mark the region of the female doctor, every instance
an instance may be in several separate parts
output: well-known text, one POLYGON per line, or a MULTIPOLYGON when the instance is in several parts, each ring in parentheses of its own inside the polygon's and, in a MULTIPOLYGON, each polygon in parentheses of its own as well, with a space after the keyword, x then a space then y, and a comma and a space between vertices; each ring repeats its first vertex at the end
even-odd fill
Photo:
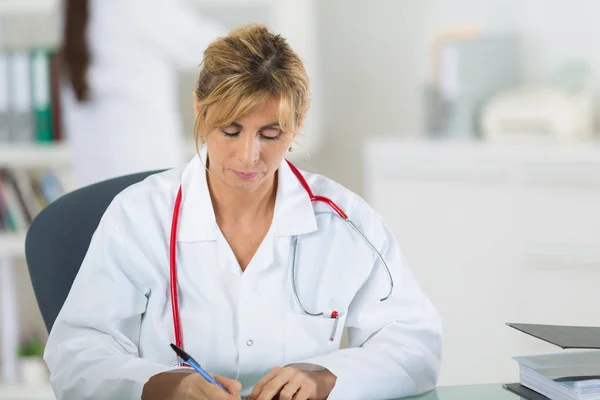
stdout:
MULTIPOLYGON (((196 138, 201 150, 187 165, 151 176, 119 194, 105 212, 66 301, 50 333, 44 357, 50 369, 52 385, 59 399, 239 399, 241 395, 253 400, 362 399, 391 399, 424 392, 434 388, 440 364, 441 332, 439 317, 409 271, 393 234, 365 201, 340 185, 320 175, 301 172, 285 160, 309 107, 309 83, 302 62, 283 38, 258 25, 242 27, 208 46, 195 90, 196 138), (175 368, 179 362, 169 343, 177 343, 217 379, 227 393, 190 368, 175 368), (347 328, 350 348, 339 349, 343 327, 347 328)), ((148 96, 154 96, 149 82, 148 96)))

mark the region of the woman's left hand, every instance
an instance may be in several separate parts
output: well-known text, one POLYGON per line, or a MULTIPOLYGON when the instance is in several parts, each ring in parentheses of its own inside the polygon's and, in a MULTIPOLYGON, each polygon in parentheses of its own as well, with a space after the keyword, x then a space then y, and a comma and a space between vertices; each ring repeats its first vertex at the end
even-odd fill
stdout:
POLYGON ((335 385, 336 380, 336 376, 328 370, 324 369, 316 371, 306 371, 291 367, 281 367, 273 369, 255 385, 247 400, 270 400, 274 399, 283 400, 323 400, 327 398, 335 385))

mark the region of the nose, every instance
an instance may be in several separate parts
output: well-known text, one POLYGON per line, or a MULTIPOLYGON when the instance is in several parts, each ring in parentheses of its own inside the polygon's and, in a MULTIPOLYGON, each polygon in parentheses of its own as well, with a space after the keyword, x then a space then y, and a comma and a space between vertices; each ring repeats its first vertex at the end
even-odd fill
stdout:
POLYGON ((241 141, 241 145, 239 149, 239 159, 247 166, 251 166, 257 163, 259 159, 260 149, 260 145, 259 141, 257 137, 253 135, 245 135, 241 141))

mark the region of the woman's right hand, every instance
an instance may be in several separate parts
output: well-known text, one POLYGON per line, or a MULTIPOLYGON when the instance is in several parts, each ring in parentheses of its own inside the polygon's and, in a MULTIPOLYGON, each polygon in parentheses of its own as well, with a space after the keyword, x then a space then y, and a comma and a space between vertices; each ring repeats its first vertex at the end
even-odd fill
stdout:
POLYGON ((206 380, 200 374, 193 372, 165 372, 153 376, 144 386, 142 394, 142 400, 162 400, 166 399, 173 400, 240 400, 241 384, 237 381, 219 376, 212 376, 230 393, 225 393, 222 389, 206 380))

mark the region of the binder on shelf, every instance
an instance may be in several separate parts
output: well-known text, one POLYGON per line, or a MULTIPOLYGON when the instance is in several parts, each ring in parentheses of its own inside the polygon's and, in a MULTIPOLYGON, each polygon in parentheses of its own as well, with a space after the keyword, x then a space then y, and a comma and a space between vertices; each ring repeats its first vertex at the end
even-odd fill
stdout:
POLYGON ((583 400, 600 398, 600 342, 600 327, 533 324, 507 323, 507 325, 519 331, 562 348, 563 349, 579 349, 579 351, 515 357, 520 366, 520 382, 503 385, 504 388, 530 400, 548 399, 553 400, 579 399, 583 400))
POLYGON ((50 73, 50 57, 48 51, 44 49, 35 49, 30 53, 31 71, 30 69, 31 76, 32 104, 34 119, 35 137, 37 141, 44 142, 52 141, 53 137, 52 126, 51 97, 50 88, 51 84, 50 73))
POLYGON ((9 62, 7 52, 0 52, 0 143, 8 142, 10 138, 9 121, 9 80, 8 76, 9 70, 8 66, 9 62))
POLYGON ((63 136, 62 112, 60 97, 60 87, 61 63, 59 53, 51 49, 39 48, 8 50, 0 48, 0 145, 8 142, 17 143, 26 143, 31 142, 44 143, 61 140, 63 136))
POLYGON ((33 116, 31 106, 31 91, 30 66, 29 52, 24 50, 20 50, 9 53, 9 83, 10 97, 9 95, 10 128, 11 140, 17 142, 30 142, 34 140, 33 116))

